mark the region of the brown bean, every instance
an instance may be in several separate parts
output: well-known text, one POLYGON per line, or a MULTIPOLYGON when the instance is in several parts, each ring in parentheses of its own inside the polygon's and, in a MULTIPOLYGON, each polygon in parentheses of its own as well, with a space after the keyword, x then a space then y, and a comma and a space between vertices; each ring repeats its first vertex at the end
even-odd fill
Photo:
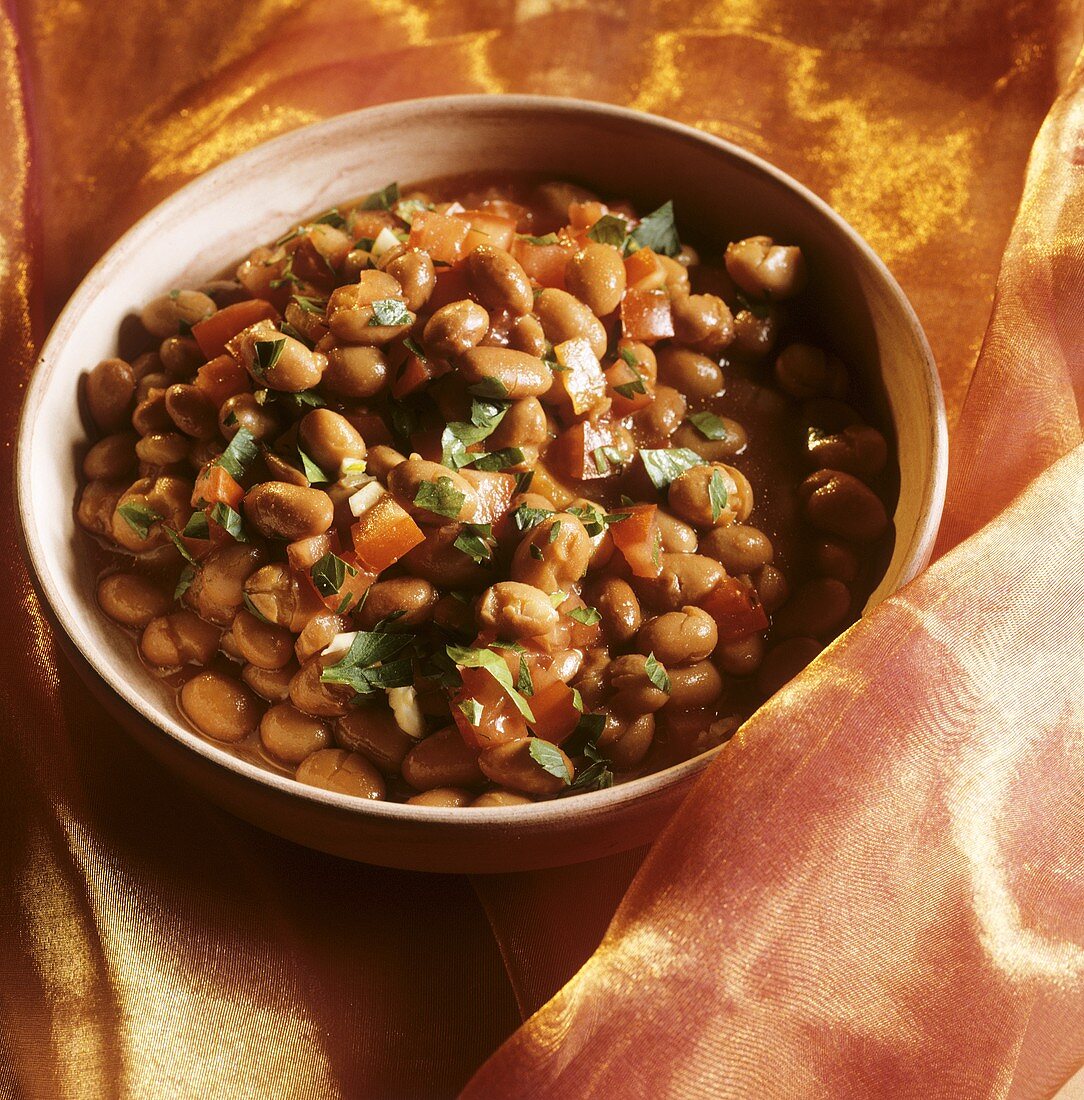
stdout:
POLYGON ((232 439, 243 427, 258 440, 267 439, 279 433, 280 424, 276 410, 259 405, 253 394, 245 392, 228 398, 219 408, 218 420, 220 433, 228 440, 232 439))
POLYGON ((700 552, 720 562, 731 575, 750 574, 773 560, 774 552, 771 542, 765 534, 756 528, 738 523, 729 526, 717 528, 708 533, 700 543, 700 552))
POLYGON ((789 584, 784 574, 770 563, 761 567, 754 575, 754 584, 761 603, 767 612, 772 613, 784 604, 789 594, 789 584))
POLYGON ((285 628, 263 621, 245 609, 235 616, 227 635, 245 662, 266 669, 277 669, 285 667, 293 657, 293 637, 285 628))
POLYGON ((653 441, 666 439, 677 431, 685 418, 687 406, 684 396, 670 386, 660 385, 656 389, 654 399, 651 403, 634 415, 633 420, 642 433, 653 441))
POLYGON ((159 391, 163 392, 171 386, 174 380, 165 371, 148 373, 141 376, 137 373, 136 365, 146 357, 140 357, 133 364, 133 371, 136 372, 137 382, 135 396, 137 406, 141 405, 159 391))
POLYGON ((397 465, 406 461, 406 457, 390 446, 379 444, 369 449, 367 459, 367 472, 381 480, 386 481, 391 470, 397 465))
POLYGON ((131 418, 132 425, 141 436, 154 432, 172 431, 174 425, 166 406, 164 389, 152 388, 146 397, 138 401, 131 418))
POLYGON ((657 258, 665 274, 665 287, 672 300, 689 295, 690 291, 690 281, 688 269, 684 264, 675 259, 665 255, 659 254, 657 258))
POLYGON ((170 418, 180 431, 189 436, 199 439, 211 439, 218 434, 217 408, 212 400, 201 390, 194 385, 176 384, 169 387, 165 392, 165 407, 170 418))
POLYGON ((480 785, 485 778, 479 767, 476 754, 465 743, 455 727, 450 726, 439 730, 413 747, 404 758, 401 771, 404 780, 417 791, 424 791, 445 787, 471 788, 480 785))
POLYGON ((109 534, 118 545, 135 553, 141 553, 166 544, 167 540, 163 524, 179 531, 183 529, 192 513, 190 501, 193 486, 191 481, 170 475, 162 475, 152 478, 142 478, 125 491, 119 499, 112 520, 109 534), (149 525, 146 537, 129 522, 130 507, 145 509, 160 518, 149 525))
POLYGON ((481 304, 490 310, 505 310, 517 316, 530 313, 534 300, 530 282, 524 270, 517 260, 507 251, 483 244, 473 250, 464 262, 469 287, 481 304))
POLYGON ((213 671, 203 671, 187 681, 180 691, 180 703, 185 714, 201 733, 214 740, 230 743, 241 741, 255 732, 260 716, 261 707, 256 697, 241 683, 232 677, 213 671))
POLYGON ((576 516, 562 512, 547 518, 526 533, 514 552, 510 570, 512 579, 535 587, 545 593, 568 592, 585 574, 594 547, 582 523, 576 516))
POLYGON ((888 527, 889 521, 883 504, 873 491, 852 475, 840 471, 822 469, 806 478, 799 487, 798 494, 803 503, 806 517, 813 525, 827 534, 858 542, 868 542, 879 538, 888 527))
POLYGON ((711 706, 721 697, 723 689, 723 683, 719 672, 710 661, 704 660, 697 663, 668 670, 671 682, 671 689, 669 701, 666 705, 671 709, 692 709, 711 706))
POLYGON ((185 600, 201 617, 223 625, 229 624, 243 604, 246 581, 261 567, 266 558, 266 552, 259 547, 246 544, 228 544, 210 554, 196 573, 185 595, 185 600))
POLYGON ((661 549, 668 552, 687 553, 696 553, 698 546, 698 538, 694 529, 689 525, 678 519, 662 509, 658 509, 656 513, 656 522, 659 530, 661 542, 661 549))
POLYGON ((588 604, 595 607, 602 617, 601 625, 606 638, 614 645, 623 645, 631 641, 640 627, 642 620, 640 604, 630 585, 626 581, 616 577, 604 575, 589 583, 584 592, 584 597, 588 604))
POLYGON ((443 527, 427 527, 425 541, 412 549, 401 561, 409 572, 428 581, 439 588, 469 588, 481 586, 488 582, 490 571, 453 545, 463 532, 463 524, 450 524, 443 527))
POLYGON ((317 408, 305 415, 300 422, 298 432, 299 443, 316 464, 334 477, 338 474, 344 462, 365 460, 366 446, 359 431, 342 415, 326 408, 317 408))
POLYGON ((512 791, 496 788, 485 792, 473 800, 469 805, 473 808, 495 808, 533 803, 534 799, 529 796, 512 791))
POLYGON ((699 554, 665 553, 661 555, 662 572, 658 578, 632 578, 632 584, 640 598, 659 611, 677 610, 686 605, 699 606, 706 597, 722 580, 726 574, 722 566, 712 558, 699 554))
POLYGON ((292 662, 280 669, 268 670, 252 665, 245 665, 241 673, 243 681, 259 696, 271 702, 283 702, 289 699, 289 685, 297 670, 297 665, 292 662))
POLYGON ((765 646, 763 635, 753 634, 745 638, 732 642, 720 644, 714 655, 714 660, 719 670, 729 676, 742 677, 752 675, 759 668, 764 655, 765 646))
POLYGON ((301 587, 286 564, 274 563, 256 570, 244 581, 243 590, 248 602, 267 620, 298 633, 312 615, 326 608, 310 586, 301 587))
POLYGON ((327 648, 338 634, 345 631, 347 623, 346 618, 329 610, 316 612, 305 624, 293 646, 293 652, 298 662, 302 664, 321 653, 327 648))
POLYGON ((513 350, 525 353, 538 358, 542 358, 546 350, 546 338, 540 322, 533 314, 527 313, 513 319, 509 327, 507 337, 507 347, 513 350))
POLYGON ((176 335, 183 330, 187 331, 193 326, 216 312, 218 305, 208 296, 198 291, 188 290, 174 290, 150 300, 139 315, 143 325, 151 335, 161 339, 176 335))
POLYGON ((337 718, 349 713, 355 692, 347 685, 325 682, 320 678, 325 664, 317 655, 302 665, 291 681, 289 690, 290 700, 295 707, 307 714, 327 718, 337 718))
POLYGON ((785 640, 768 651, 763 660, 757 675, 757 686, 759 691, 766 696, 772 695, 802 671, 820 652, 823 647, 816 639, 796 637, 785 640))
POLYGON ((537 397, 528 397, 512 403, 503 417, 487 440, 485 445, 487 450, 494 451, 510 447, 538 447, 546 441, 549 433, 546 412, 537 397))
POLYGON ((623 260, 618 250, 611 246, 590 240, 570 258, 565 269, 565 286, 598 317, 606 316, 618 308, 626 288, 626 273, 623 260))
POLYGON ((88 409, 96 427, 102 432, 115 432, 128 426, 130 414, 135 400, 136 380, 132 367, 122 359, 115 358, 102 361, 86 376, 86 394, 88 409))
POLYGON ((140 642, 140 648, 144 657, 149 663, 163 667, 209 663, 217 651, 221 632, 215 625, 205 622, 189 610, 178 610, 151 620, 144 629, 140 642))
POLYGON ((389 375, 389 366, 383 351, 378 347, 358 345, 331 346, 326 352, 328 364, 321 381, 322 387, 336 395, 352 398, 367 398, 379 393, 386 385, 389 375))
POLYGON ((732 345, 732 349, 754 357, 761 358, 771 353, 775 346, 781 324, 781 320, 778 311, 769 307, 760 307, 755 310, 743 309, 735 314, 734 323, 735 338, 732 345))
POLYGON ((816 398, 803 403, 800 412, 801 424, 810 429, 816 429, 818 434, 835 434, 850 426, 862 423, 862 417, 853 407, 845 402, 831 398, 816 398))
POLYGON ((466 789, 453 787, 435 788, 410 797, 406 804, 443 808, 456 808, 466 806, 472 802, 474 795, 466 789))
POLYGON ((398 775, 407 753, 418 743, 399 727, 391 710, 385 702, 374 706, 356 708, 336 720, 334 728, 335 741, 340 747, 360 753, 368 759, 384 774, 390 776, 398 775))
POLYGON ((605 354, 608 343, 605 328, 588 306, 567 292, 551 288, 545 288, 534 301, 534 312, 541 323, 547 339, 553 346, 578 337, 587 338, 596 357, 601 360, 605 354))
POLYGON ((456 360, 459 373, 473 391, 487 396, 514 400, 546 393, 554 381, 552 372, 540 358, 507 348, 487 347, 473 347, 456 360))
POLYGON ((658 371, 657 358, 655 352, 649 345, 623 336, 618 342, 617 349, 619 357, 626 361, 650 386, 654 387, 658 380, 658 371))
POLYGON ((694 525, 705 528, 719 527, 742 521, 747 518, 753 507, 753 497, 751 485, 742 473, 735 468, 722 463, 712 463, 687 470, 671 482, 668 493, 668 503, 677 514, 694 525))
POLYGON ((788 600, 774 617, 775 636, 779 638, 802 635, 825 639, 834 636, 849 616, 851 604, 851 593, 847 586, 835 578, 822 577, 811 579, 795 589, 788 600))
POLYGON ((569 785, 572 779, 574 770, 570 760, 559 748, 553 746, 560 759, 559 764, 565 768, 564 776, 554 774, 539 764, 530 750, 537 739, 526 738, 518 740, 496 744, 482 750, 477 762, 483 773, 494 782, 508 788, 538 797, 555 794, 569 785))
POLYGON ((550 633, 559 623, 560 615, 546 594, 534 586, 513 581, 502 581, 488 588, 478 602, 477 617, 480 629, 494 631, 497 637, 510 640, 542 636, 550 633))
POLYGON ((265 482, 252 487, 245 496, 244 505, 245 516, 263 536, 281 538, 291 541, 323 533, 331 526, 334 518, 334 507, 327 494, 318 489, 304 488, 282 482, 265 482))
POLYGON ((718 353, 732 342, 734 334, 732 314, 724 301, 717 296, 709 294, 695 294, 672 301, 671 310, 676 340, 698 350, 710 353, 718 353))
MULTIPOLYGON (((648 656, 641 654, 629 654, 615 658, 606 671, 606 678, 611 694, 610 707, 619 714, 632 715, 654 712, 666 705, 670 695, 654 682, 647 668, 648 656)), ((666 669, 661 667, 661 672, 665 675, 666 669)))
POLYGON ((119 572, 106 575, 99 580, 97 587, 98 602, 105 614, 118 623, 131 628, 143 629, 154 619, 167 613, 173 601, 170 594, 161 588, 149 578, 137 573, 119 572))
POLYGON ((111 538, 116 507, 126 490, 125 485, 101 480, 92 480, 84 487, 79 500, 76 515, 78 521, 83 528, 95 534, 111 538))
POLYGON ((122 432, 106 436, 94 444, 85 455, 82 464, 82 471, 87 480, 117 480, 132 472, 137 466, 137 442, 140 438, 133 432, 122 432))
POLYGON ((396 280, 400 287, 407 309, 416 314, 427 303, 436 285, 436 274, 434 264, 428 253, 415 249, 406 249, 381 266, 384 270, 396 280))
POLYGON ((298 766, 295 777, 298 782, 341 794, 372 800, 382 800, 387 789, 382 778, 371 763, 361 755, 338 749, 325 748, 315 752, 298 766))
POLYGON ((318 718, 303 713, 289 703, 280 703, 266 710, 260 722, 259 735, 264 750, 275 762, 288 766, 296 766, 317 751, 331 747, 331 732, 327 723, 318 718))
POLYGON ((283 392, 300 392, 319 385, 327 365, 326 355, 309 348, 299 340, 282 333, 269 321, 261 321, 245 329, 230 341, 227 349, 241 363, 260 386, 283 392))
POLYGON ((725 260, 727 272, 737 285, 747 293, 759 297, 770 297, 775 300, 785 299, 799 292, 805 282, 805 263, 799 247, 778 245, 768 236, 755 236, 727 245, 725 260))
POLYGON ((850 425, 836 434, 826 435, 811 430, 808 434, 807 448, 810 459, 817 467, 836 469, 862 477, 874 476, 882 470, 887 462, 888 448, 885 438, 879 431, 867 425, 850 425))
POLYGON ((161 366, 167 374, 175 378, 190 378, 203 363, 205 358, 195 340, 189 337, 171 336, 162 341, 158 353, 161 366))
POLYGON ((394 467, 387 475, 388 490, 417 521, 430 525, 445 525, 454 520, 466 521, 472 518, 477 508, 477 495, 468 481, 460 474, 438 463, 416 457, 412 457, 394 467), (420 502, 428 501, 430 506, 420 502))
POLYGON ((659 348, 657 352, 658 376, 664 382, 688 397, 696 398, 713 396, 722 393, 724 388, 724 378, 722 368, 712 359, 691 349, 674 345, 659 348))
POLYGON ((161 467, 174 466, 182 462, 189 456, 192 440, 178 432, 167 432, 165 433, 151 433, 140 438, 135 447, 135 452, 141 462, 151 466, 161 467))
POLYGON ((463 299, 446 305, 434 312, 426 324, 423 333, 425 348, 432 356, 448 359, 456 356, 479 344, 488 331, 490 323, 489 315, 483 307, 469 299, 463 299))
POLYGON ((832 577, 847 584, 853 583, 859 575, 860 563, 857 555, 851 548, 842 544, 826 540, 814 545, 812 552, 812 565, 816 572, 825 576, 832 577))
POLYGON ((598 746, 617 771, 626 771, 638 765, 643 761, 651 747, 655 734, 656 718, 654 713, 622 717, 612 713, 607 715, 604 728, 598 739, 598 746))
POLYGON ((639 631, 636 644, 640 652, 645 654, 654 653, 656 659, 668 668, 685 666, 705 660, 714 650, 718 642, 718 630, 714 619, 700 608, 688 606, 679 611, 668 612, 648 620, 639 631))
POLYGON ((328 327, 339 340, 357 344, 382 346, 405 334, 415 321, 414 313, 407 310, 400 285, 390 274, 380 271, 362 271, 356 284, 339 287, 330 294, 327 309, 328 327), (372 306, 375 301, 391 301, 401 303, 405 316, 402 323, 390 325, 380 323, 372 306))
POLYGON ((431 583, 423 578, 405 576, 377 582, 370 587, 363 606, 355 614, 360 627, 371 630, 380 622, 394 616, 395 623, 400 627, 415 627, 430 621, 439 597, 438 592, 431 583))
POLYGON ((805 401, 814 398, 841 398, 846 392, 848 384, 846 371, 839 359, 811 345, 796 342, 783 349, 776 359, 774 371, 777 383, 781 389, 797 399, 805 401))

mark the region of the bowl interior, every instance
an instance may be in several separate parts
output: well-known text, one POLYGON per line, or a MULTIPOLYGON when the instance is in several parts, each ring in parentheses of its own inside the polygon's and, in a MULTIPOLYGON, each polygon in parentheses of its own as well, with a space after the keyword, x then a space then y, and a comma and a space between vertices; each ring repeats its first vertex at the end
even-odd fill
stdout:
MULTIPOLYGON (((179 722, 171 689, 153 679, 137 658, 129 637, 99 614, 93 595, 93 569, 78 537, 72 511, 87 435, 75 400, 79 377, 99 360, 115 353, 121 322, 156 294, 207 279, 304 216, 382 186, 394 177, 404 182, 473 171, 521 170, 580 180, 612 194, 629 194, 630 166, 635 165, 634 200, 656 204, 672 197, 689 236, 721 242, 760 231, 801 245, 809 260, 811 305, 823 317, 826 334, 891 418, 901 459, 895 550, 871 604, 893 591, 922 568, 930 552, 943 498, 946 456, 943 407, 929 348, 902 293, 868 247, 820 201, 762 161, 708 136, 662 120, 605 106, 529 97, 451 97, 356 112, 292 133, 235 159, 189 185, 141 220, 91 272, 60 317, 43 351, 26 403, 17 456, 20 512, 29 559, 56 619, 99 675, 141 714, 198 751, 266 783, 285 784, 300 796, 324 801, 341 799, 262 772, 199 738, 179 722)), ((681 767, 581 798, 617 803, 690 774, 681 767)), ((442 816, 459 824, 476 815, 403 806, 364 804, 365 812, 442 816)), ((567 801, 486 813, 540 816, 564 813, 567 801)))

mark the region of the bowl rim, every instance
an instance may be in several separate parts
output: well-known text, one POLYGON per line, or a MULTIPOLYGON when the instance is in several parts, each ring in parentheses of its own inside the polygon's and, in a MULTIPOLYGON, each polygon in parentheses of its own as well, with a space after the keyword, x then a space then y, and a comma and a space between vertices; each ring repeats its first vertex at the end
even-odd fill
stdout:
POLYGON ((18 421, 14 469, 19 539, 34 587, 53 623, 115 694, 158 731, 245 780, 273 788, 286 795, 353 813, 398 821, 405 826, 451 826, 462 830, 491 832, 495 826, 542 825, 567 815, 570 805, 594 817, 654 793, 659 794, 703 770, 726 746, 720 745, 689 760, 609 788, 526 805, 478 808, 441 808, 365 799, 308 786, 253 763, 191 730, 176 719, 167 726, 133 687, 115 675, 67 629, 66 609, 46 582, 51 574, 32 506, 30 443, 36 411, 53 373, 50 366, 79 318, 92 306, 95 286, 125 264, 151 223, 201 196, 213 201, 221 181, 267 158, 373 121, 426 111, 427 115, 494 112, 527 116, 541 111, 604 122, 608 119, 662 131, 707 146, 767 176, 799 198, 844 236, 876 273, 909 327, 924 370, 924 389, 930 411, 932 472, 911 554, 903 564, 897 589, 916 576, 929 561, 944 504, 948 465, 947 421, 942 389, 931 348, 914 308, 886 265, 858 232, 823 199, 779 168, 739 145, 672 119, 608 103, 568 96, 465 94, 414 98, 361 108, 299 127, 237 154, 189 181, 140 216, 103 254, 81 280, 58 315, 35 361, 18 421))

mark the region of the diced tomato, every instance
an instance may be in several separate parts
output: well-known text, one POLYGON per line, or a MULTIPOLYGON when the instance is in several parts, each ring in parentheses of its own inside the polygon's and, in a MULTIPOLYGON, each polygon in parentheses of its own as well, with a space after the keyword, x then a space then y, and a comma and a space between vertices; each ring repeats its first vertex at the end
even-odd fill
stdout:
POLYGON ((272 304, 262 299, 253 299, 225 307, 192 327, 192 335, 206 358, 210 360, 223 354, 227 343, 245 328, 262 320, 279 321, 280 315, 272 304))
POLYGON ((527 212, 526 208, 516 203, 501 199, 486 199, 480 203, 479 209, 488 213, 494 214, 511 221, 514 225, 518 225, 525 216, 527 212))
POLYGON ((409 238, 409 247, 426 251, 434 262, 454 264, 460 259, 464 243, 470 231, 470 225, 461 219, 429 211, 419 211, 414 215, 409 238))
MULTIPOLYGON (((362 567, 355 554, 345 550, 340 556, 349 567, 343 583, 338 592, 321 597, 326 608, 340 614, 344 613, 356 607, 368 589, 377 578, 377 574, 362 567), (356 570, 352 575, 350 569, 356 570)), ((311 581, 311 570, 309 574, 311 581)))
POLYGON ((198 369, 195 381, 196 387, 203 391, 218 406, 231 397, 250 390, 250 377, 246 369, 229 355, 220 355, 198 369))
POLYGON ((604 374, 608 388, 607 393, 611 397, 614 413, 622 417, 629 415, 651 403, 654 397, 652 385, 623 358, 619 358, 604 374), (619 392, 618 387, 622 387, 625 392, 619 392))
POLYGON ((375 241, 383 228, 395 228, 396 219, 390 212, 383 210, 364 210, 356 208, 347 216, 348 230, 354 241, 367 240, 375 241))
POLYGON ((451 714, 467 746, 480 750, 492 745, 524 738, 528 735, 526 720, 503 688, 487 670, 474 668, 461 668, 463 686, 451 695, 451 714), (472 722, 460 705, 471 701, 478 703, 482 709, 476 724, 472 722))
POLYGON ((656 519, 657 507, 653 505, 636 505, 621 509, 621 513, 629 512, 629 518, 612 524, 609 529, 616 547, 624 556, 633 574, 640 577, 656 578, 662 573, 660 535, 656 519))
POLYGON ((318 251, 310 239, 304 238, 292 252, 292 272, 299 278, 317 288, 325 294, 329 293, 335 287, 337 280, 336 274, 326 258, 318 251))
POLYGON ((391 433, 383 417, 369 409, 358 408, 343 412, 344 417, 358 430, 368 447, 379 445, 390 445, 394 442, 391 433))
POLYGON ((244 489, 228 472, 225 468, 215 462, 211 462, 202 468, 195 482, 191 500, 193 507, 202 507, 219 503, 224 503, 236 509, 245 496, 244 489))
POLYGON ((625 261, 627 289, 640 291, 657 290, 665 286, 666 272, 656 253, 649 248, 642 248, 628 256, 625 261))
POLYGON ((529 278, 540 286, 561 289, 565 287, 565 268, 574 251, 571 242, 540 245, 518 238, 512 245, 512 254, 520 262, 529 278))
POLYGON ((558 363, 564 370, 555 372, 555 381, 560 390, 566 394, 573 414, 580 416, 591 411, 605 400, 606 380, 598 360, 588 340, 582 337, 577 337, 555 345, 554 354, 558 363))
POLYGON ((469 296, 466 272, 463 267, 436 267, 436 285, 425 307, 426 312, 433 312, 445 305, 465 299, 469 296))
POLYGON ((431 381, 450 370, 448 364, 442 361, 429 358, 425 359, 411 353, 406 358, 396 373, 391 386, 392 397, 401 399, 422 389, 431 381))
POLYGON ((754 588, 733 577, 726 577, 701 601, 700 606, 715 619, 718 629, 720 642, 725 643, 737 641, 767 629, 769 625, 768 617, 754 588))
POLYGON ((571 595, 558 607, 563 621, 570 623, 570 643, 573 648, 586 649, 600 643, 602 632, 600 622, 586 623, 571 617, 570 612, 585 610, 587 605, 581 597, 576 595, 571 595))
POLYGON ((560 744, 570 736, 578 724, 582 714, 575 706, 573 689, 564 682, 555 679, 547 686, 540 688, 536 683, 535 692, 529 700, 535 719, 532 727, 536 735, 554 744, 560 744))
POLYGON ((286 549, 288 562, 291 569, 300 573, 310 571, 313 565, 333 549, 329 534, 321 534, 296 541, 288 544, 286 549))
POLYGON ((498 249, 507 250, 511 247, 515 234, 516 222, 491 211, 477 210, 469 210, 455 216, 464 221, 471 227, 462 247, 462 254, 467 255, 481 244, 488 244, 498 249))
POLYGON ((552 501, 556 507, 561 508, 567 507, 580 494, 554 474, 548 464, 540 461, 534 468, 530 491, 536 492, 552 501))
POLYGON ((612 423, 606 420, 596 422, 584 421, 574 424, 560 434, 547 452, 547 458, 561 463, 563 471, 570 477, 580 480, 593 480, 610 476, 618 471, 621 464, 605 452, 605 448, 618 448, 624 453, 624 440, 619 440, 615 434, 612 423))
POLYGON ((605 215, 609 212, 607 206, 599 201, 573 202, 569 204, 568 215, 571 227, 575 229, 587 229, 591 227, 605 215))
POLYGON ((411 549, 425 540, 424 534, 406 511, 389 494, 384 494, 368 509, 359 516, 351 531, 355 551, 359 562, 368 572, 379 573, 400 559, 411 549))
POLYGON ((509 511, 512 499, 516 492, 516 478, 512 474, 495 471, 479 471, 469 468, 460 469, 459 474, 472 485, 479 502, 471 522, 478 524, 498 524, 509 511))
POLYGON ((674 336, 674 330, 670 299, 664 290, 637 291, 632 290, 626 292, 620 306, 623 334, 628 338, 649 343, 674 336))

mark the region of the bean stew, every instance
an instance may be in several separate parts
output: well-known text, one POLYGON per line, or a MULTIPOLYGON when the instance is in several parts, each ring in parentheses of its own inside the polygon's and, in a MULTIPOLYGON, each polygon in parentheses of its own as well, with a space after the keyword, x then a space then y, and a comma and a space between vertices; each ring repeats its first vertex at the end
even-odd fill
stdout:
POLYGON ((96 439, 83 456, 77 519, 103 557, 96 595, 103 612, 133 635, 148 672, 174 685, 181 713, 200 734, 301 783, 357 796, 444 807, 507 806, 601 788, 669 766, 717 746, 859 614, 888 561, 897 466, 888 434, 873 424, 875 401, 826 341, 801 292, 818 277, 796 245, 763 236, 682 244, 670 202, 646 214, 571 184, 516 176, 466 176, 401 191, 396 184, 295 227, 253 253, 229 276, 161 295, 141 308, 138 346, 88 372, 82 397, 96 439))

